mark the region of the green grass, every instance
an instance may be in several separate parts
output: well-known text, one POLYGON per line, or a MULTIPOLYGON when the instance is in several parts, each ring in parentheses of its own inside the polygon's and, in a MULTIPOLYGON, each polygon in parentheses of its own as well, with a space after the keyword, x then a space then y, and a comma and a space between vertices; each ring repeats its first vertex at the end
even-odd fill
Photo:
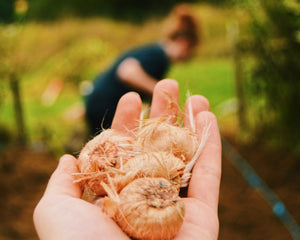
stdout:
POLYGON ((180 103, 182 104, 186 97, 186 93, 189 92, 194 95, 195 94, 199 94, 204 96, 208 99, 210 103, 211 111, 215 112, 217 106, 223 102, 228 100, 234 97, 233 67, 230 59, 218 59, 214 60, 210 59, 212 60, 206 61, 201 60, 197 61, 195 60, 188 63, 177 65, 173 68, 171 74, 170 72, 170 77, 175 79, 179 82, 180 86, 180 103))

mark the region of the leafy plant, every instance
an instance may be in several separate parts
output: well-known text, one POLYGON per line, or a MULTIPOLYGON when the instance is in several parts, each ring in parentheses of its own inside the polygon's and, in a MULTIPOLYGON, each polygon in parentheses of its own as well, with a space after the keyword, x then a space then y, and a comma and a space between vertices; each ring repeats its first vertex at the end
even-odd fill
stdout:
POLYGON ((251 24, 251 28, 253 36, 252 42, 252 51, 254 55, 256 65, 254 66, 251 83, 254 96, 262 98, 264 103, 260 109, 257 109, 257 115, 261 117, 259 121, 260 128, 279 145, 291 148, 300 151, 300 129, 298 125, 300 121, 300 83, 299 79, 300 73, 300 40, 299 36, 300 30, 300 3, 295 0, 270 0, 266 1, 261 0, 253 2, 252 11, 253 20, 251 24))

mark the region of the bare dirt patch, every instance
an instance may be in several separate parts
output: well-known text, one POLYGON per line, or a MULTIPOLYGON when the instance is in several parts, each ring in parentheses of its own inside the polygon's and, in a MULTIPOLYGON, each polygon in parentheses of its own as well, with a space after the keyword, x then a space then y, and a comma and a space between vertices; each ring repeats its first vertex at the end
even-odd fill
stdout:
MULTIPOLYGON (((15 240, 20 239, 25 240, 38 239, 33 226, 32 216, 34 208, 44 192, 46 185, 51 174, 54 170, 57 164, 57 160, 52 154, 43 152, 36 152, 29 149, 14 146, 6 149, 0 153, 0 188, 1 192, 0 205, 0 239, 6 240, 11 239, 15 240)), ((267 239, 278 240, 292 240, 292 238, 287 230, 280 220, 276 217, 271 208, 260 194, 253 188, 249 186, 240 173, 231 163, 226 157, 223 157, 223 172, 221 186, 219 211, 220 221, 220 240, 236 240, 240 239, 263 240, 267 239)), ((279 197, 285 204, 287 208, 296 220, 300 222, 299 200, 300 186, 299 187, 300 177, 299 173, 300 165, 299 160, 284 151, 277 151, 265 148, 263 143, 256 143, 244 145, 238 144, 231 135, 226 137, 238 152, 248 161, 258 174, 279 197)))

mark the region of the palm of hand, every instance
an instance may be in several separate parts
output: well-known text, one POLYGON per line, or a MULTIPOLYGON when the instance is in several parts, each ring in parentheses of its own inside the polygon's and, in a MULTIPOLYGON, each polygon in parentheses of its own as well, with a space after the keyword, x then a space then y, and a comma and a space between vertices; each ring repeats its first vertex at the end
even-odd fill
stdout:
MULTIPOLYGON (((44 196, 36 208, 34 215, 34 220, 37 231, 41 239, 129 239, 116 224, 116 223, 100 211, 98 207, 81 199, 81 191, 79 187, 73 183, 72 173, 78 171, 72 156, 67 155, 62 158, 58 167, 51 177, 44 196)), ((201 134, 201 126, 207 121, 211 122, 210 135, 205 147, 193 170, 193 175, 191 179, 187 198, 184 198, 185 208, 185 213, 184 222, 176 239, 206 239, 208 240, 217 239, 218 235, 218 218, 217 213, 219 188, 221 171, 221 148, 219 132, 215 117, 211 113, 207 112, 208 108, 208 104, 207 100, 200 96, 193 96, 186 102, 191 101, 193 108, 197 132, 201 134)), ((141 111, 141 100, 136 94, 130 93, 122 97, 119 103, 112 126, 112 128, 122 131, 135 128, 137 123, 132 119, 138 119, 141 111)), ((167 91, 170 95, 176 99, 178 98, 178 85, 173 81, 165 80, 158 83, 155 89, 153 99, 151 110, 150 117, 156 117, 161 115, 166 108, 167 104, 166 100, 162 92, 167 91)), ((189 127, 189 121, 185 121, 185 126, 189 127)))

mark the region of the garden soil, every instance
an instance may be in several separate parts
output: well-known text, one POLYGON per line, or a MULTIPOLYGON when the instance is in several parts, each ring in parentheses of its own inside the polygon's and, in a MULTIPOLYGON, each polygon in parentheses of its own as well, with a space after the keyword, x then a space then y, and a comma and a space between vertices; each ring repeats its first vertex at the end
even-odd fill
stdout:
MULTIPOLYGON (((51 153, 39 152, 26 148, 14 146, 13 148, 7 148, 0 153, 0 188, 1 192, 0 205, 0 239, 3 240, 29 240, 38 239, 33 226, 32 217, 34 208, 42 196, 49 178, 56 166, 58 161, 51 153)), ((271 208, 257 190, 249 186, 240 173, 224 155, 222 167, 222 176, 219 211, 220 225, 220 229, 219 240, 264 240, 268 239, 277 240, 293 240, 288 231, 281 221, 276 217, 271 208)), ((231 136, 224 136, 247 161, 254 168, 256 172, 280 198, 284 203, 289 211, 298 223, 300 223, 300 210, 299 206, 300 194, 300 174, 298 174, 300 169, 300 161, 283 151, 267 150, 262 143, 256 143, 244 145, 238 144, 231 136)))

